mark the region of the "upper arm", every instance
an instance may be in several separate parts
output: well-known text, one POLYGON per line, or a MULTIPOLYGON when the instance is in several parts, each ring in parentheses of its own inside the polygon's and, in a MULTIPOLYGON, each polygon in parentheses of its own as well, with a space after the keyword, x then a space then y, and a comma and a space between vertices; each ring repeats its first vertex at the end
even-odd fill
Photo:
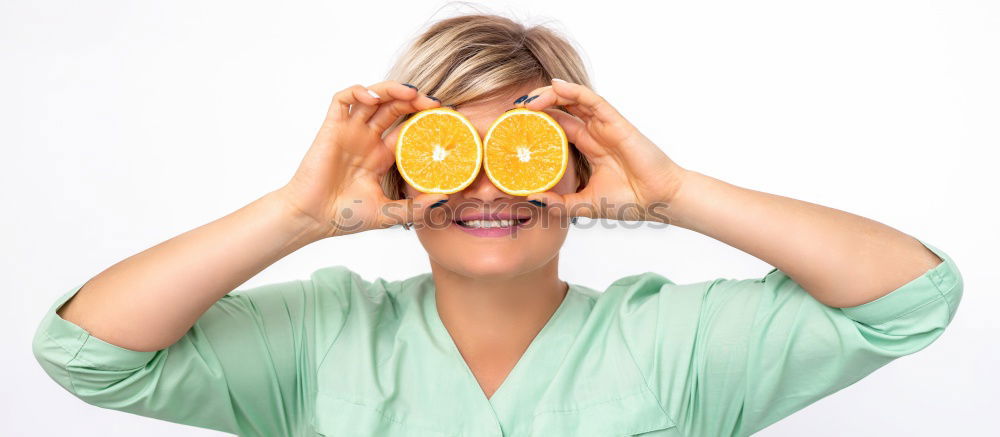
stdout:
MULTIPOLYGON (((213 304, 178 342, 158 351, 135 351, 122 348, 90 335, 87 331, 58 316, 55 311, 82 287, 78 286, 57 300, 38 327, 33 342, 34 355, 47 373, 62 386, 79 398, 93 405, 184 424, 243 435, 291 435, 298 429, 307 397, 303 392, 312 382, 314 343, 317 339, 316 307, 338 306, 336 301, 324 303, 322 296, 317 303, 316 282, 296 280, 233 291, 213 304)), ((322 322, 336 326, 346 309, 330 311, 322 322)))
POLYGON ((952 259, 938 249, 923 243, 945 261, 879 299, 855 307, 836 308, 821 304, 785 273, 775 268, 762 278, 738 280, 721 279, 693 288, 667 284, 660 290, 656 314, 656 344, 646 367, 655 390, 683 428, 693 435, 749 435, 857 381, 896 358, 919 351, 937 339, 954 316, 963 291, 962 278, 952 259))

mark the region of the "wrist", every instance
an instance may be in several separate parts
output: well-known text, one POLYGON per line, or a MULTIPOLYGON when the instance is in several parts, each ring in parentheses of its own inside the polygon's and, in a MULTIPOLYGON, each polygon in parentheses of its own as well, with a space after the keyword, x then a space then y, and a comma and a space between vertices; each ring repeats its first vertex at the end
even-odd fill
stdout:
POLYGON ((655 221, 670 224, 674 224, 675 217, 673 213, 674 203, 678 200, 687 180, 692 177, 693 172, 683 168, 675 163, 670 163, 670 169, 665 172, 668 176, 665 182, 661 182, 662 189, 651 203, 645 205, 647 212, 647 220, 655 221))
POLYGON ((259 201, 267 205, 268 210, 273 211, 277 216, 278 222, 290 239, 291 243, 300 247, 325 238, 329 237, 329 226, 303 211, 292 202, 280 188, 264 195, 259 201))
POLYGON ((692 171, 686 169, 675 163, 671 163, 671 168, 669 172, 671 176, 666 185, 667 187, 661 197, 660 202, 669 205, 673 203, 684 186, 686 181, 691 175, 692 171))
POLYGON ((698 185, 704 183, 704 180, 707 176, 696 171, 684 169, 679 169, 676 173, 675 181, 668 192, 666 199, 662 202, 667 205, 664 215, 667 217, 667 222, 672 225, 688 229, 692 229, 689 214, 693 208, 690 204, 692 198, 700 195, 694 192, 699 189, 698 185))

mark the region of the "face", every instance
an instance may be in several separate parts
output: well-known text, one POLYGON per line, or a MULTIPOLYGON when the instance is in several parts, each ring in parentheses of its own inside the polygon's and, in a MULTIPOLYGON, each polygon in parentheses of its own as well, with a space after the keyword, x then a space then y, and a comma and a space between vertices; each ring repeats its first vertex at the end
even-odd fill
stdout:
MULTIPOLYGON (((433 212, 427 225, 414 228, 433 264, 463 276, 482 278, 501 278, 517 276, 556 262, 558 253, 567 235, 569 219, 565 214, 549 215, 543 209, 528 202, 524 196, 514 196, 499 190, 487 177, 485 170, 481 169, 475 181, 463 190, 450 195, 447 203, 433 212), (470 229, 459 219, 493 212, 519 218, 511 229, 499 233, 494 229, 470 229)), ((483 139, 491 125, 501 114, 512 108, 515 99, 537 88, 536 84, 515 91, 501 99, 490 102, 471 102, 460 106, 456 109, 469 119, 483 139)), ((565 194, 575 191, 578 185, 574 159, 570 153, 570 161, 562 178, 550 191, 565 194)), ((405 196, 411 198, 421 193, 406 184, 405 196)))

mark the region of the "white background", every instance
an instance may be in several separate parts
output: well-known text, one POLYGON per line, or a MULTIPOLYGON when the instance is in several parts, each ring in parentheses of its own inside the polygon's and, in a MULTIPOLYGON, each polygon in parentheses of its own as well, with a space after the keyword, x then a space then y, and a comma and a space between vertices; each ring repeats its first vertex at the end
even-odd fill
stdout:
MULTIPOLYGON (((488 9, 533 23, 548 22, 581 46, 597 90, 682 165, 738 185, 818 203, 878 220, 939 247, 953 257, 965 277, 965 297, 952 326, 929 348, 880 368, 868 378, 806 408, 762 432, 763 436, 896 436, 983 435, 996 427, 995 397, 998 392, 998 245, 997 170, 1000 142, 1000 8, 992 1, 864 1, 662 2, 656 6, 593 9, 571 1, 492 3, 488 9)), ((0 6, 0 146, 2 293, 0 435, 162 436, 221 434, 89 406, 57 386, 33 359, 29 343, 39 320, 56 298, 117 261, 229 213, 286 182, 305 153, 333 93, 352 84, 380 82, 398 52, 431 20, 468 10, 433 2, 329 2, 323 3, 4 1, 0 6)), ((628 274, 654 270, 678 283, 763 276, 769 265, 711 238, 683 229, 588 229, 573 230, 562 253, 562 278, 600 289, 628 274)), ((395 228, 322 241, 290 255, 247 282, 246 286, 306 277, 321 266, 345 264, 367 277, 404 278, 430 269, 414 233, 395 228)))

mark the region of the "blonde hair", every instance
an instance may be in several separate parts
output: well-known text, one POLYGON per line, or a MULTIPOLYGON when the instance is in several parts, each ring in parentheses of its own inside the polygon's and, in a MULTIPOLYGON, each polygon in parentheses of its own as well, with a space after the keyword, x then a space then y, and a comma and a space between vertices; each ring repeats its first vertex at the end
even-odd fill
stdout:
MULTIPOLYGON (((507 95, 511 90, 532 83, 549 84, 553 77, 592 87, 582 59, 570 43, 551 29, 538 25, 528 27, 503 16, 487 14, 467 14, 437 21, 415 39, 390 70, 386 79, 414 85, 420 91, 439 100, 443 106, 457 106, 470 101, 488 101, 507 95)), ((393 165, 381 181, 383 192, 391 199, 397 200, 404 197, 405 181, 393 165)), ((574 168, 579 181, 578 190, 586 185, 591 173, 590 162, 574 147, 570 148, 576 164, 574 168)), ((386 129, 386 133, 413 115, 408 113, 386 129)))

